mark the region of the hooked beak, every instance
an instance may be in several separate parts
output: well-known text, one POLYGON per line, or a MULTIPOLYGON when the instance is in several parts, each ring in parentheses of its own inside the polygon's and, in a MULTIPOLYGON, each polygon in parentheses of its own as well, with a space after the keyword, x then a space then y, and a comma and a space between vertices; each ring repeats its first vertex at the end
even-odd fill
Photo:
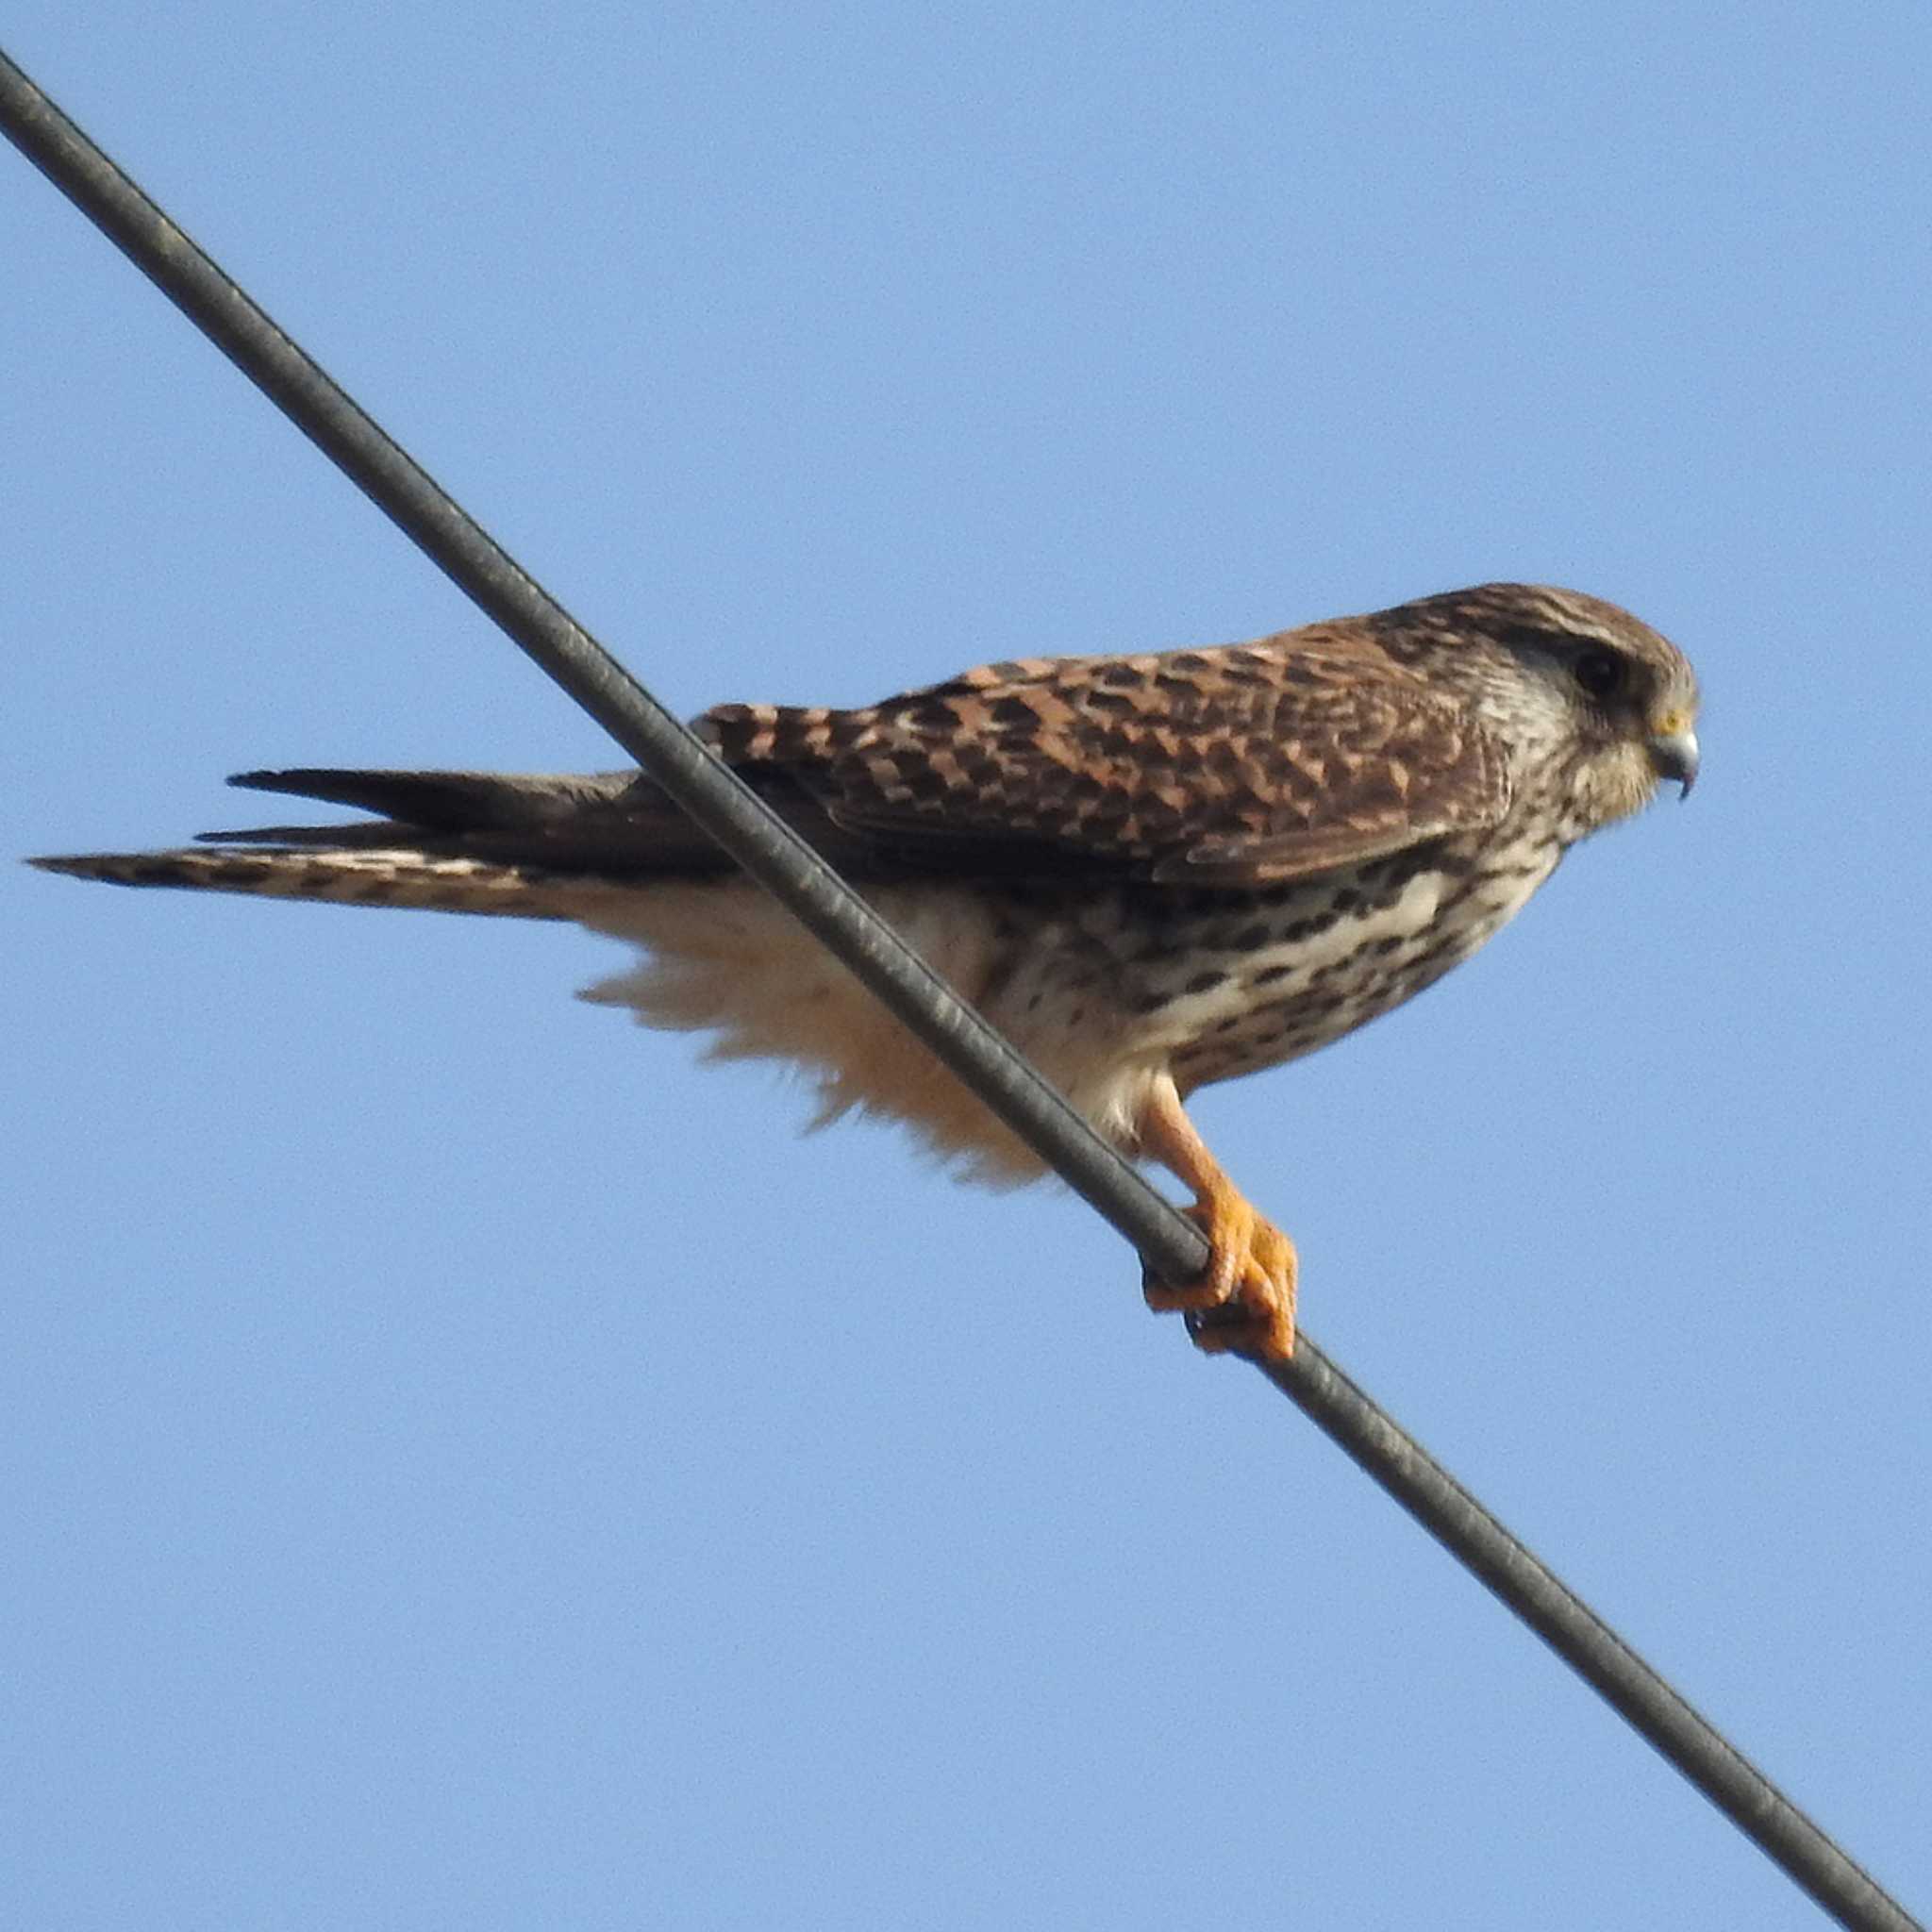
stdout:
POLYGON ((1700 758, 1699 745, 1694 731, 1686 726, 1656 732, 1648 741, 1648 748, 1654 768, 1660 777, 1676 780, 1680 785, 1680 798, 1688 798, 1698 774, 1700 758))

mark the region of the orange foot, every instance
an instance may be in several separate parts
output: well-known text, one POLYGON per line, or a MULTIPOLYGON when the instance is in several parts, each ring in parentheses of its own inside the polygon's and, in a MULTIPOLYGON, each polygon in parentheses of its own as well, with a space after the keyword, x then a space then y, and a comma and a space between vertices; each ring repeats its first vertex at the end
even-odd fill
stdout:
POLYGON ((1297 1257, 1289 1236, 1258 1213, 1215 1162, 1187 1119, 1171 1081, 1158 1085, 1140 1120, 1141 1147, 1195 1190, 1196 1201, 1186 1212, 1200 1226, 1211 1248, 1208 1265, 1194 1281, 1177 1284, 1144 1277, 1143 1289, 1149 1307, 1158 1311, 1184 1311, 1191 1336, 1205 1352, 1238 1352, 1266 1359, 1288 1360, 1294 1349, 1297 1257))
POLYGON ((1142 1288, 1150 1309, 1187 1313, 1189 1333, 1200 1348, 1208 1353, 1233 1352, 1283 1360, 1292 1356, 1295 1339, 1297 1257, 1290 1237, 1261 1215, 1237 1191, 1230 1188, 1203 1194, 1186 1213, 1201 1227, 1210 1245, 1209 1260, 1202 1274, 1187 1284, 1171 1284, 1147 1277, 1142 1288))

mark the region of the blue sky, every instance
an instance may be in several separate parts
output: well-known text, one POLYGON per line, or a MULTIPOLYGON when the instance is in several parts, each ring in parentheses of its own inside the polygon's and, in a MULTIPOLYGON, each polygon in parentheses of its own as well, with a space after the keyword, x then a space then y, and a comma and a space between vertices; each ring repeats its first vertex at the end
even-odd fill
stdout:
MULTIPOLYGON (((1307 1328, 1908 1904, 1932 1901, 1928 933, 1928 19, 1923 8, 877 8, 58 7, 25 0, 7 47, 666 701, 862 699, 1000 656, 1219 641, 1496 575, 1568 582, 1631 606, 1688 649, 1707 691, 1699 792, 1582 850, 1498 943, 1424 999, 1309 1062, 1204 1095, 1196 1115, 1225 1163, 1300 1241, 1307 1328)), ((5 868, 6 1367, 10 1790, 0 1907, 23 1926, 1812 1926, 1816 1911, 1250 1371, 1203 1360, 1141 1308, 1133 1257, 1069 1195, 958 1189, 882 1130, 797 1138, 801 1096, 568 998, 622 956, 575 931, 96 890, 5 868)), ((9 154, 0 197, 0 427, 8 458, 6 844, 18 853, 165 843, 238 817, 222 774, 260 763, 605 767, 612 749, 47 187, 9 154)))

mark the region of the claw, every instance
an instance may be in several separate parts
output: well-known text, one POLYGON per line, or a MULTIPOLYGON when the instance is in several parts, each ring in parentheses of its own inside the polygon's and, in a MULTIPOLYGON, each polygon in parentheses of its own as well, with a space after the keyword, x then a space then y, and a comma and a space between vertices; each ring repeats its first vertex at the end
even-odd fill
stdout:
POLYGON ((1208 1191, 1186 1211, 1207 1236, 1211 1249, 1207 1268, 1191 1282, 1171 1284, 1150 1276, 1142 1279, 1145 1300, 1152 1310, 1184 1312, 1190 1335, 1206 1353, 1232 1352, 1283 1360, 1292 1356, 1295 1337, 1297 1258, 1291 1238, 1261 1215, 1231 1185, 1208 1191))
POLYGON ((1289 1236, 1257 1212, 1215 1162, 1187 1119, 1171 1081, 1158 1084, 1139 1121, 1141 1146, 1195 1190, 1196 1200, 1186 1211, 1206 1235, 1210 1250, 1207 1267, 1191 1282, 1171 1283, 1143 1274, 1143 1292, 1151 1309, 1184 1312, 1190 1335, 1205 1352, 1236 1352, 1266 1359, 1288 1360, 1294 1349, 1297 1257, 1289 1236))

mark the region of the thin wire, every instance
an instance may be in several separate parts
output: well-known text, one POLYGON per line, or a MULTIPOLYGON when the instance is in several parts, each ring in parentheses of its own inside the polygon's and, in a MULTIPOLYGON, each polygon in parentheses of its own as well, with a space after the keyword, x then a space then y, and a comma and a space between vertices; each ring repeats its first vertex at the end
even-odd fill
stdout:
MULTIPOLYGON (((1204 1237, 1091 1129, 1016 1052, 947 988, 810 849, 660 706, 1 52, 0 127, 298 426, 750 874, 773 892, 974 1091, 1130 1241, 1155 1274, 1170 1280, 1197 1274, 1208 1258, 1204 1237)), ((1272 1381, 1841 1924, 1868 1932, 1923 1932, 1914 1920, 1303 1334, 1291 1363, 1259 1365, 1272 1381)))

